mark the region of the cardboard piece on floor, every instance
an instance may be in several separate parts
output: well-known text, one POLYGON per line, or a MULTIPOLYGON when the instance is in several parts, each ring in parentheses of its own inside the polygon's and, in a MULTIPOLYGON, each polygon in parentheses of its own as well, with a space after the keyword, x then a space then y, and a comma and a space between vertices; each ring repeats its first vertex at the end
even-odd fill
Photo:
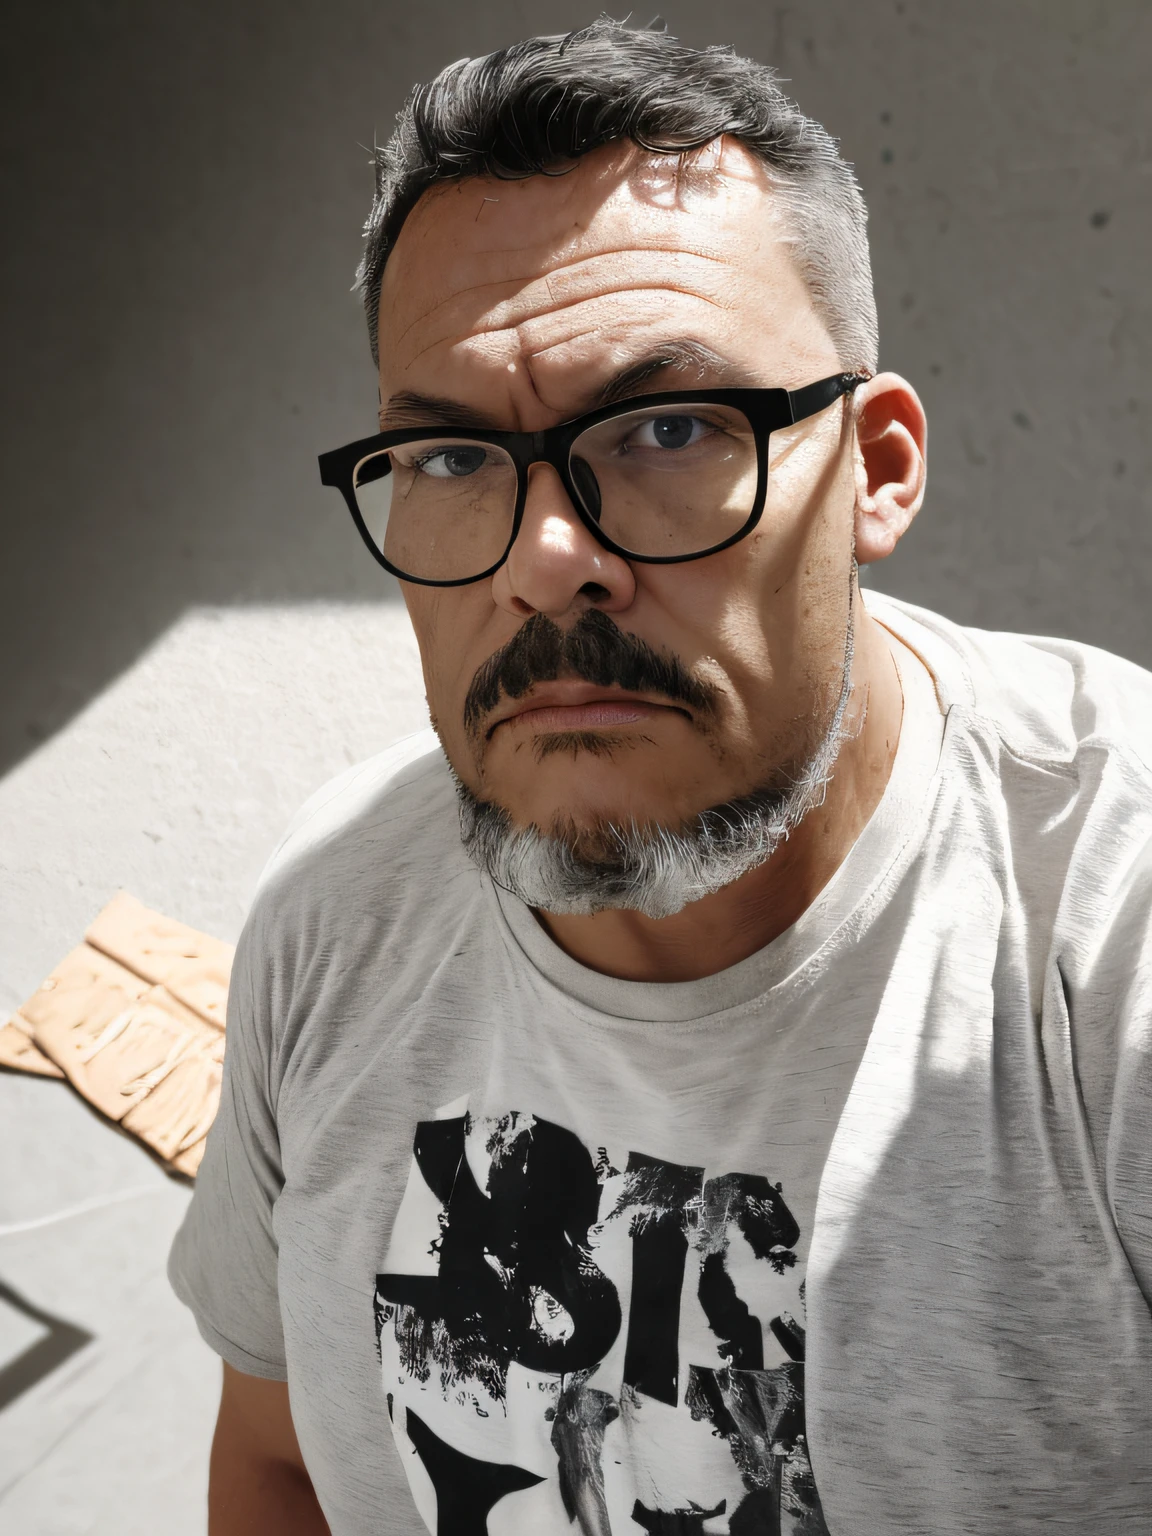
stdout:
POLYGON ((232 947, 152 911, 121 891, 92 923, 85 942, 69 953, 0 1032, 0 1065, 66 1078, 95 1107, 145 1142, 176 1171, 194 1177, 220 1100, 227 990, 232 947))
MULTIPOLYGON (((91 1075, 88 1070, 90 1055, 105 1035, 116 1033, 127 1011, 149 988, 148 982, 84 943, 69 953, 20 1009, 22 1015, 32 1027, 34 1042, 88 1098, 93 1096, 87 1091, 90 1076, 99 1081, 104 1077, 99 1068, 91 1075)), ((118 1121, 129 1106, 117 1097, 107 1106, 95 1098, 96 1105, 118 1121)))
POLYGON ((32 1037, 32 1027, 17 1011, 7 1023, 0 1027, 0 1066, 46 1077, 63 1078, 64 1074, 60 1068, 39 1050, 32 1037))
MULTIPOLYGON (((67 997, 71 1008, 58 1007, 50 1017, 34 1021, 36 1042, 90 1102, 111 1119, 119 1121, 154 1090, 182 1058, 218 1032, 160 988, 139 981, 139 995, 125 998, 123 984, 103 985, 97 980, 88 991, 70 987, 67 997)), ((84 950, 110 968, 116 964, 84 945, 69 958, 69 968, 77 973, 92 966, 84 950)))
POLYGON ((135 1104, 122 1121, 124 1128, 139 1136, 168 1162, 204 1139, 214 1119, 219 1104, 224 1044, 223 1035, 216 1034, 208 1039, 201 1037, 197 1046, 182 1056, 145 1098, 135 1104))
POLYGON ((149 909, 127 892, 120 891, 100 913, 85 933, 87 942, 151 982, 164 985, 172 995, 220 1029, 224 1029, 228 981, 233 953, 232 946, 149 909))

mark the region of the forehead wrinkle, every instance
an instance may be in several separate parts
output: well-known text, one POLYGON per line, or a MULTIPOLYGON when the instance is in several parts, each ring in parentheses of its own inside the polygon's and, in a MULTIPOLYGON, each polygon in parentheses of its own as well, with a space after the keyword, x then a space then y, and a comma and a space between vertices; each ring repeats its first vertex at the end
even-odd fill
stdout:
POLYGON ((649 380, 696 362, 698 382, 706 371, 720 371, 722 383, 754 388, 758 381, 746 368, 685 333, 668 335, 667 316, 662 313, 645 316, 629 335, 606 334, 603 326, 575 333, 528 353, 523 368, 541 404, 567 420, 579 412, 652 391, 649 380), (592 337, 605 343, 606 355, 583 352, 579 344, 592 337))
MULTIPOLYGON (((564 308, 565 290, 595 289, 570 303, 632 289, 659 289, 707 299, 707 295, 685 286, 682 272, 679 281, 669 281, 672 272, 643 273, 633 268, 604 283, 597 269, 611 262, 615 267, 630 266, 633 258, 663 257, 675 269, 700 263, 711 278, 714 268, 732 268, 729 258, 669 247, 643 247, 599 252, 529 276, 479 282, 454 290, 407 325, 392 345, 399 346, 421 325, 432 324, 445 310, 458 309, 490 289, 512 290, 505 299, 492 301, 469 330, 456 336, 512 328, 523 322, 564 308)), ((731 307, 716 300, 707 300, 722 308, 731 307)))
MULTIPOLYGON (((407 372, 430 353, 444 347, 449 353, 470 342, 494 342, 503 335, 510 339, 506 350, 509 355, 519 347, 516 327, 495 327, 489 330, 463 332, 458 334, 434 339, 421 348, 403 365, 401 372, 407 372)), ((495 347, 485 346, 483 350, 486 356, 497 351, 495 347)), ((500 360, 494 356, 488 360, 496 362, 500 360)), ((382 349, 382 362, 385 355, 382 349)))
POLYGON ((586 255, 550 268, 541 275, 541 280, 550 290, 555 286, 577 286, 588 270, 606 265, 623 266, 639 258, 646 264, 654 257, 668 257, 674 266, 702 263, 713 266, 731 267, 732 263, 727 257, 681 246, 668 246, 656 244, 639 247, 612 248, 586 255))
POLYGON ((552 324, 572 317, 576 311, 599 306, 614 314, 619 310, 621 301, 632 299, 646 309, 650 307, 649 296, 657 294, 664 296, 675 294, 689 302, 705 304, 710 308, 726 312, 732 307, 710 297, 687 289, 670 287, 664 284, 632 284, 627 286, 576 299, 569 303, 560 304, 524 318, 512 325, 499 328, 515 330, 518 336, 530 336, 533 328, 543 331, 552 324))
MULTIPOLYGON (((458 255, 447 263, 442 276, 452 292, 474 287, 495 286, 510 282, 526 284, 567 268, 576 269, 606 259, 637 258, 642 260, 655 255, 696 258, 706 261, 725 263, 731 258, 721 253, 727 245, 741 253, 748 249, 749 231, 727 231, 709 229, 707 239, 689 229, 676 232, 676 238, 669 240, 667 230, 651 231, 646 238, 637 230, 597 228, 595 222, 578 227, 574 234, 570 225, 563 236, 552 235, 527 245, 491 246, 485 249, 469 249, 466 240, 458 255), (520 274, 506 272, 508 265, 522 261, 533 270, 520 274)), ((383 274, 382 287, 403 286, 408 269, 422 274, 443 251, 442 237, 431 251, 416 251, 400 242, 383 274)))
MULTIPOLYGON (((613 356, 633 355, 639 345, 657 345, 668 336, 671 322, 677 335, 714 334, 716 304, 695 293, 681 293, 683 302, 673 323, 663 300, 669 290, 656 288, 645 290, 633 289, 602 295, 547 312, 513 326, 496 327, 436 338, 420 349, 397 370, 402 378, 431 353, 442 352, 445 360, 434 363, 435 369, 453 368, 453 353, 466 348, 480 365, 502 372, 511 361, 526 366, 529 359, 541 364, 545 373, 554 372, 563 349, 594 337, 602 337, 613 356), (584 309, 585 315, 574 319, 574 311, 584 309), (696 302, 704 307, 693 313, 696 302)), ((539 398, 540 381, 529 372, 530 381, 539 398)))
POLYGON ((613 367, 606 384, 600 383, 581 393, 591 407, 618 397, 613 386, 620 376, 641 367, 653 373, 681 368, 694 361, 699 369, 720 368, 726 375, 733 374, 731 382, 750 386, 756 382, 742 367, 685 333, 674 336, 653 334, 655 320, 665 321, 666 316, 644 315, 630 336, 606 336, 603 324, 568 334, 557 340, 533 347, 516 332, 516 339, 523 380, 546 408, 564 411, 576 408, 569 403, 554 402, 545 398, 544 387, 552 395, 555 381, 547 378, 549 355, 593 338, 605 339, 609 352, 609 365, 613 367), (545 363, 545 380, 538 379, 533 364, 538 361, 545 363))
MULTIPOLYGON (((657 283, 645 284, 634 283, 625 287, 604 291, 591 297, 578 299, 566 304, 551 306, 512 323, 484 325, 437 338, 420 347, 404 367, 409 368, 430 352, 441 346, 452 349, 468 342, 510 334, 515 335, 523 356, 536 355, 562 342, 550 342, 544 347, 535 347, 529 338, 528 327, 539 326, 543 323, 558 320, 585 306, 599 304, 631 294, 677 294, 686 299, 704 304, 713 309, 725 312, 731 309, 730 305, 691 290, 657 283)), ((592 334, 598 327, 593 326, 579 335, 592 334)))
POLYGON ((523 353, 537 355, 580 334, 610 330, 617 334, 622 320, 632 330, 649 325, 655 317, 680 332, 702 326, 708 329, 715 327, 715 311, 726 312, 726 307, 698 294, 675 289, 682 301, 671 314, 666 301, 671 290, 660 286, 647 289, 634 287, 575 302, 522 321, 513 328, 523 353))
POLYGON ((538 274, 519 276, 504 279, 479 282, 462 287, 454 287, 446 296, 413 320, 399 335, 396 344, 401 344, 416 327, 431 320, 446 308, 459 304, 470 296, 490 288, 509 289, 514 294, 541 280, 538 274))
POLYGON ((534 365, 545 359, 548 353, 564 346, 574 345, 583 340, 600 335, 599 328, 594 327, 588 330, 575 333, 561 341, 535 351, 523 350, 523 366, 536 397, 548 409, 559 409, 562 413, 567 409, 563 406, 554 406, 545 396, 545 388, 537 377, 534 365))

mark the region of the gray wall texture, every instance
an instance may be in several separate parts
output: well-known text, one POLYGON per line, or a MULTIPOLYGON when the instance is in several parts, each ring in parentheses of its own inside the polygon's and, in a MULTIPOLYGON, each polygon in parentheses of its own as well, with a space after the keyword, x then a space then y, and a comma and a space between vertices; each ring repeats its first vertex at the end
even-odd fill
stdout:
MULTIPOLYGON (((364 145, 385 134, 409 86, 455 57, 592 20, 597 0, 198 0, 9 0, 3 30, 0 299, 4 307, 0 471, 0 1015, 30 992, 120 885, 169 914, 235 940, 258 871, 292 811, 322 781, 425 719, 415 644, 395 590, 363 551, 338 498, 318 486, 315 453, 373 429, 375 390, 360 310, 349 290, 372 183, 364 145)), ((869 199, 884 360, 922 390, 931 424, 928 504, 896 558, 870 575, 874 584, 974 624, 1075 635, 1152 666, 1147 361, 1152 354, 1149 103, 1151 0, 708 0, 667 0, 669 27, 694 43, 727 42, 777 66, 802 106, 839 136, 869 199)), ((0 1529, 46 1536, 198 1536, 219 1368, 163 1282, 164 1251, 188 1195, 58 1084, 0 1076, 0 1529), (65 1363, 33 1380, 26 1348, 44 1319, 82 1343, 65 1363)))

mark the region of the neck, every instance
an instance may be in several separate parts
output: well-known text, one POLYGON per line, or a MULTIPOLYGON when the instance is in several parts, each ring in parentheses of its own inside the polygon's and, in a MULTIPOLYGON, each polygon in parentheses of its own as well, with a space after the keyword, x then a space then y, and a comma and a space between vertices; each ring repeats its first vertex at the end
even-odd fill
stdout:
POLYGON ((653 919, 631 910, 608 910, 589 916, 535 914, 551 937, 572 958, 591 969, 625 980, 664 982, 696 980, 728 968, 761 949, 795 923, 833 876, 873 813, 887 786, 898 743, 902 716, 902 696, 893 651, 895 640, 857 604, 857 627, 853 661, 851 710, 865 710, 863 728, 844 743, 825 799, 766 863, 719 891, 693 903, 669 918, 653 919))

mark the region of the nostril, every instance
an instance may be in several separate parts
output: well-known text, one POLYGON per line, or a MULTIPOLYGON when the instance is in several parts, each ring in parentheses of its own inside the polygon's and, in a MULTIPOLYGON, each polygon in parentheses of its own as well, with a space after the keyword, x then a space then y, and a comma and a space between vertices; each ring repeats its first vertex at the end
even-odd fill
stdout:
POLYGON ((598 583, 588 582, 581 586, 580 593, 594 602, 601 602, 608 598, 611 594, 608 588, 598 583))

